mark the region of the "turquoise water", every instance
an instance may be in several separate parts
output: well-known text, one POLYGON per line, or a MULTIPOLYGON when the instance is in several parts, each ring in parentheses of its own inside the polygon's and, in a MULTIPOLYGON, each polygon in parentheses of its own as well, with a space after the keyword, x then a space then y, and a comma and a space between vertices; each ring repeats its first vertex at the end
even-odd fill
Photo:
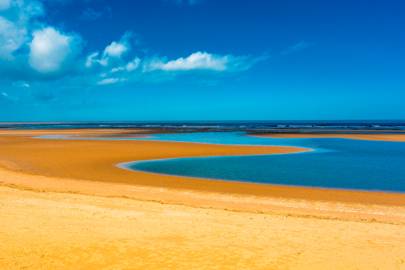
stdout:
POLYGON ((138 162, 127 165, 131 169, 164 174, 250 182, 302 186, 311 186, 331 188, 390 191, 399 192, 405 192, 405 143, 397 142, 368 141, 326 138, 322 139, 281 139, 259 138, 248 136, 242 133, 228 132, 163 134, 153 136, 149 140, 159 140, 210 143, 224 144, 255 145, 286 145, 312 148, 314 151, 296 154, 253 156, 190 158, 174 159, 138 162))

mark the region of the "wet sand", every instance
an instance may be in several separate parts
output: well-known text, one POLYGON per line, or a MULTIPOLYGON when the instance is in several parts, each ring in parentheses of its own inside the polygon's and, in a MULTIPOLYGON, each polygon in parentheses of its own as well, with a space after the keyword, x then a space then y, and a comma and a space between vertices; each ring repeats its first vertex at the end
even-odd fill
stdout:
MULTIPOLYGON (((188 269, 351 269, 402 269, 405 265, 405 194, 344 191, 289 187, 193 179, 128 171, 115 167, 118 162, 172 157, 282 153, 307 150, 290 147, 251 147, 144 141, 77 141, 34 139, 29 136, 9 134, 0 138, 0 212, 2 223, 0 227, 0 263, 7 269, 188 269)), ((84 136, 87 131, 71 131, 84 136)))

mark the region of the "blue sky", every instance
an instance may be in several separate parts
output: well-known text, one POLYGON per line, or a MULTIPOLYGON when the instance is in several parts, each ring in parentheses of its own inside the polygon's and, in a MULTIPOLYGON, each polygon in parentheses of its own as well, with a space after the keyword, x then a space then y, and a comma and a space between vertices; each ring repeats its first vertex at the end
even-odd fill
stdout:
POLYGON ((296 120, 405 119, 405 3, 401 1, 348 1, 315 1, 285 0, 281 1, 245 0, 135 0, 131 1, 83 0, 0 0, 0 121, 120 121, 135 120, 296 120))

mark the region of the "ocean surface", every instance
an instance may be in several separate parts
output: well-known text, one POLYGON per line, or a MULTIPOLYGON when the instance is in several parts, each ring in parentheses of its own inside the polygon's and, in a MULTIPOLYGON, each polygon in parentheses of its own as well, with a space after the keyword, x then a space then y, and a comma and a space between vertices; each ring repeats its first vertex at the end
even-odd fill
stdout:
POLYGON ((397 192, 405 192, 405 143, 401 142, 367 141, 359 140, 326 138, 306 139, 286 139, 260 138, 249 136, 242 132, 204 132, 200 133, 160 134, 151 136, 145 140, 156 140, 226 144, 251 145, 281 145, 307 147, 314 151, 303 153, 253 156, 191 158, 172 159, 137 162, 126 165, 131 169, 164 174, 250 182, 302 186, 363 190, 373 190, 397 192))
POLYGON ((260 121, 252 120, 250 121, 160 121, 147 121, 107 122, 103 121, 87 122, 0 122, 0 129, 4 128, 23 129, 52 129, 99 128, 162 128, 182 130, 186 129, 217 130, 236 130, 243 131, 247 130, 256 131, 269 131, 278 132, 287 129, 291 129, 308 130, 312 129, 323 130, 343 130, 351 132, 357 130, 361 130, 364 132, 381 131, 389 133, 393 131, 405 131, 405 121, 393 120, 335 120, 323 121, 319 120, 307 121, 299 120, 291 121, 260 121))

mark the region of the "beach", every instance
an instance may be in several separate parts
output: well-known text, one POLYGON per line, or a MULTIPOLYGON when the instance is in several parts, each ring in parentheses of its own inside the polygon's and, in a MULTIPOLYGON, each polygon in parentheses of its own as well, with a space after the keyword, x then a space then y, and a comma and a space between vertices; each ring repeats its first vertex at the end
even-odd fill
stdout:
MULTIPOLYGON (((183 157, 266 154, 300 152, 308 149, 292 147, 216 145, 172 142, 39 139, 31 136, 46 135, 49 131, 22 131, 2 130, 0 138, 0 203, 1 226, 0 263, 9 269, 216 269, 404 269, 405 262, 405 194, 394 193, 351 191, 266 185, 187 178, 130 171, 117 167, 119 163, 142 160, 183 157)), ((51 133, 85 137, 110 135, 129 131, 59 130, 51 133)), ((141 130, 138 136, 147 136, 147 131, 141 130)), ((130 134, 137 134, 137 130, 131 130, 130 134)))

